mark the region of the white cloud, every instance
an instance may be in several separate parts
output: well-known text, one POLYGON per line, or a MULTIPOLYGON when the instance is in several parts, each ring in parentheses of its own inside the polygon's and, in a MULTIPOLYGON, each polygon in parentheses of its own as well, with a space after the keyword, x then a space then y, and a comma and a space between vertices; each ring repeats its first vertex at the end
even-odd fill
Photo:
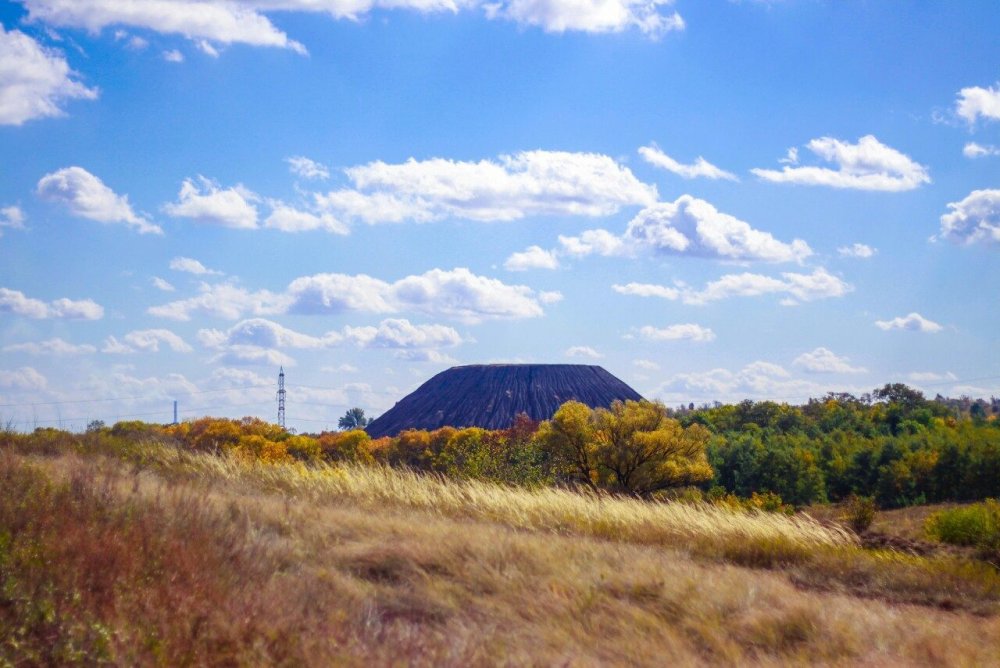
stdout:
POLYGON ((636 29, 654 38, 671 31, 683 30, 686 24, 677 12, 662 12, 661 7, 672 5, 671 0, 501 0, 494 3, 482 3, 488 17, 508 19, 523 25, 540 27, 547 32, 560 33, 570 31, 597 33, 620 32, 627 29, 636 29))
POLYGON ((845 373, 850 374, 867 373, 867 368, 851 366, 848 358, 837 355, 829 349, 823 347, 819 347, 812 351, 799 355, 792 363, 811 373, 845 373))
POLYGON ((464 268, 449 270, 434 269, 420 275, 412 275, 391 283, 365 275, 319 274, 297 278, 291 282, 284 293, 276 293, 265 290, 253 292, 231 284, 201 285, 199 295, 146 309, 151 315, 185 321, 198 314, 236 320, 246 314, 262 316, 289 313, 320 315, 353 311, 375 313, 417 312, 473 323, 491 319, 518 319, 544 315, 542 306, 562 299, 561 293, 537 291, 522 285, 509 285, 495 279, 477 275, 464 268))
POLYGON ((657 297, 669 300, 676 300, 680 298, 681 294, 681 290, 671 287, 653 284, 645 284, 632 282, 624 285, 614 284, 611 289, 620 294, 644 297, 657 297))
POLYGON ((164 210, 169 216, 189 218, 205 224, 213 224, 236 229, 256 229, 258 213, 256 207, 253 203, 259 200, 259 196, 240 185, 224 189, 217 182, 198 176, 198 183, 190 179, 185 179, 179 192, 178 201, 164 205, 164 210))
POLYGON ((941 229, 940 236, 961 244, 970 245, 977 243, 990 244, 1000 243, 1000 188, 991 190, 975 190, 959 202, 952 202, 947 205, 951 211, 940 218, 941 229))
POLYGON ((715 400, 733 403, 749 398, 764 400, 803 402, 808 398, 822 396, 832 389, 844 390, 848 388, 821 385, 813 381, 795 378, 785 369, 779 365, 767 362, 758 361, 747 365, 736 372, 721 368, 697 373, 684 373, 675 375, 646 395, 661 399, 667 403, 688 402, 702 403, 715 400))
POLYGON ((657 371, 660 369, 660 365, 650 360, 642 359, 637 359, 633 361, 633 365, 641 369, 648 371, 657 371))
MULTIPOLYGON (((285 48, 305 55, 305 48, 274 26, 254 5, 265 5, 261 8, 275 8, 287 3, 204 0, 185 0, 180 2, 171 0, 25 0, 30 19, 59 27, 83 28, 95 34, 110 26, 123 26, 146 29, 165 34, 178 34, 199 43, 227 45, 237 43, 255 46, 285 48)), ((307 4, 291 2, 291 9, 297 4, 307 4)))
POLYGON ((530 269, 548 269, 553 270, 559 268, 559 263, 555 253, 551 251, 547 251, 536 245, 532 245, 524 251, 511 254, 504 263, 504 268, 510 271, 524 271, 530 269))
POLYGON ((777 240, 769 233, 753 229, 749 224, 730 215, 720 212, 709 202, 684 194, 675 201, 655 204, 639 212, 628 224, 624 237, 625 241, 637 247, 670 254, 685 254, 729 260, 755 260, 771 262, 799 262, 813 253, 804 241, 797 239, 788 244, 777 240))
POLYGON ((57 299, 47 303, 40 300, 28 297, 19 291, 0 287, 0 313, 10 313, 36 319, 48 319, 52 318, 97 320, 103 317, 104 309, 95 302, 89 299, 81 300, 72 300, 65 298, 57 299))
POLYGON ((656 297, 674 301, 679 300, 687 304, 699 305, 733 297, 750 297, 768 294, 787 294, 790 298, 785 305, 793 305, 800 301, 808 301, 841 296, 852 290, 851 286, 820 267, 810 274, 786 272, 781 274, 781 278, 752 273, 728 274, 708 283, 701 291, 685 286, 678 288, 653 284, 631 283, 624 285, 614 284, 611 289, 621 294, 643 297, 656 297))
POLYGON ((435 364, 455 365, 459 361, 445 353, 438 350, 428 349, 402 349, 394 351, 393 355, 398 359, 411 362, 423 362, 435 364))
POLYGON ((424 349, 458 346, 463 340, 454 328, 438 324, 415 325, 404 319, 388 319, 383 321, 376 327, 345 327, 344 336, 358 345, 367 348, 424 349))
POLYGON ((3 347, 3 352, 10 352, 25 353, 35 355, 45 355, 64 356, 96 353, 96 348, 88 344, 73 344, 58 337, 43 341, 7 345, 3 347))
POLYGON ((20 207, 15 205, 0 207, 0 236, 2 236, 4 228, 11 229, 24 229, 24 222, 26 217, 20 207))
POLYGON ((565 356, 573 358, 574 357, 580 357, 594 359, 598 359, 604 356, 590 346, 572 346, 565 351, 565 356))
POLYGON ((313 314, 355 310, 380 313, 416 311, 472 323, 484 320, 535 317, 543 315, 541 304, 552 300, 556 296, 536 292, 526 286, 508 285, 498 280, 474 274, 464 267, 448 271, 435 268, 421 275, 412 275, 390 284, 366 275, 320 274, 299 278, 290 284, 287 294, 291 299, 290 312, 313 314))
POLYGON ((583 257, 594 254, 602 256, 616 256, 628 254, 629 250, 622 238, 604 229, 594 229, 582 232, 579 236, 573 237, 560 235, 558 239, 564 253, 576 257, 583 257))
POLYGON ((781 170, 755 168, 750 171, 760 178, 773 182, 823 186, 864 190, 897 192, 911 190, 931 181, 926 167, 917 163, 903 153, 881 143, 872 135, 861 137, 855 145, 830 137, 815 138, 806 145, 808 149, 824 161, 835 164, 836 169, 826 167, 785 165, 781 170))
POLYGON ((998 86, 986 88, 978 87, 969 87, 961 89, 958 94, 956 104, 956 113, 970 124, 974 123, 979 117, 988 120, 1000 120, 1000 83, 998 86))
POLYGON ((245 365, 256 365, 272 367, 282 366, 291 367, 296 365, 295 359, 278 350, 261 348, 253 346, 232 346, 210 359, 212 363, 238 366, 245 365))
POLYGON ((915 312, 913 312, 905 316, 898 316, 889 320, 884 321, 880 320, 875 322, 876 326, 885 331, 898 329, 928 333, 936 333, 943 329, 942 325, 927 319, 915 312))
POLYGON ((320 370, 326 373, 355 373, 359 371, 357 367, 348 363, 343 363, 339 365, 330 367, 321 367, 320 370))
POLYGON ((748 223, 719 211, 709 202, 687 195, 683 195, 673 202, 661 202, 645 207, 628 223, 625 233, 619 237, 603 229, 587 230, 577 237, 559 236, 562 252, 577 258, 593 254, 605 256, 629 256, 642 251, 740 261, 799 262, 813 254, 806 242, 797 238, 790 243, 780 242, 769 233, 754 229, 748 223))
POLYGON ((973 159, 990 156, 1000 156, 1000 148, 992 145, 981 145, 975 142, 967 142, 963 148, 963 155, 968 158, 973 159))
POLYGON ((316 230, 323 230, 336 234, 345 235, 349 234, 349 227, 329 213, 316 214, 291 207, 281 202, 272 202, 272 210, 268 217, 263 224, 265 228, 277 229, 284 232, 298 232, 316 230))
POLYGON ((630 170, 606 155, 537 150, 502 156, 497 160, 457 161, 438 158, 394 164, 378 161, 344 170, 355 187, 316 196, 317 206, 342 220, 362 221, 370 224, 410 220, 423 222, 452 217, 480 221, 504 221, 544 215, 605 216, 615 213, 624 206, 653 204, 657 197, 656 187, 639 182, 630 170))
POLYGON ((5 388, 21 390, 41 390, 46 388, 47 384, 46 378, 32 367, 24 366, 14 370, 4 370, 0 369, 0 387, 5 388))
POLYGON ((739 181, 736 175, 721 169, 710 163, 700 156, 696 160, 694 164, 686 165, 678 162, 655 146, 645 146, 638 149, 640 154, 648 163, 676 174, 686 179, 691 179, 701 177, 714 180, 723 179, 734 181, 739 181))
POLYGON ((166 62, 175 63, 180 63, 184 62, 184 56, 179 50, 173 49, 171 50, 167 50, 162 52, 162 57, 166 62))
POLYGON ((539 291, 537 295, 538 300, 541 304, 548 305, 557 303, 563 300, 564 298, 563 294, 559 291, 539 291))
POLYGON ((31 37, 17 30, 6 31, 0 24, 0 103, 0 125, 20 125, 32 119, 64 115, 62 104, 70 99, 96 99, 99 94, 97 88, 88 88, 76 80, 76 76, 61 53, 43 46, 31 37))
POLYGON ((123 223, 135 228, 139 233, 163 234, 162 228, 134 212, 126 195, 118 195, 97 177, 81 167, 71 166, 43 176, 37 184, 37 193, 45 199, 63 204, 74 215, 103 223, 123 223))
POLYGON ((235 320, 247 313, 255 315, 270 315, 284 312, 289 302, 289 298, 264 290, 253 292, 231 284, 202 284, 199 288, 200 292, 197 296, 148 308, 147 313, 156 316, 181 321, 189 321, 193 315, 204 315, 226 319, 235 320))
POLYGON ((648 325, 638 328, 637 333, 640 338, 650 341, 660 341, 689 340, 699 342, 713 341, 716 337, 712 329, 691 323, 670 325, 664 328, 656 328, 648 325))
POLYGON ((855 243, 850 246, 840 247, 837 249, 839 256, 862 259, 869 259, 877 253, 877 249, 862 243, 855 243))
POLYGON ((192 348, 179 336, 167 329, 150 329, 146 330, 137 330, 127 333, 120 342, 113 336, 109 336, 101 352, 124 354, 136 352, 159 352, 161 343, 165 345, 175 352, 191 352, 192 348))
POLYGON ((694 304, 701 304, 737 296, 757 296, 765 294, 786 294, 798 301, 809 301, 842 296, 851 290, 851 286, 822 268, 817 268, 812 274, 783 272, 780 279, 753 273, 729 274, 709 283, 702 291, 685 293, 684 298, 685 303, 694 304))
POLYGON ((261 318, 243 320, 224 332, 213 329, 201 329, 198 334, 199 341, 208 348, 219 348, 237 346, 251 346, 261 348, 274 348, 320 349, 332 347, 343 342, 344 336, 336 332, 329 332, 319 338, 293 331, 275 322, 261 318))
POLYGON ((175 291, 175 287, 167 281, 159 277, 153 277, 151 280, 152 284, 158 289, 162 291, 169 292, 175 291))
POLYGON ((293 156, 285 159, 289 166, 290 171, 294 174, 303 178, 311 180, 324 180, 329 178, 330 174, 327 166, 303 156, 293 156))
POLYGON ((222 275, 223 272, 206 268, 199 260, 186 257, 180 256, 172 259, 168 267, 173 270, 198 275, 222 275))
POLYGON ((958 380, 958 376, 949 371, 945 373, 929 372, 910 372, 907 377, 911 381, 919 383, 938 383, 958 380))

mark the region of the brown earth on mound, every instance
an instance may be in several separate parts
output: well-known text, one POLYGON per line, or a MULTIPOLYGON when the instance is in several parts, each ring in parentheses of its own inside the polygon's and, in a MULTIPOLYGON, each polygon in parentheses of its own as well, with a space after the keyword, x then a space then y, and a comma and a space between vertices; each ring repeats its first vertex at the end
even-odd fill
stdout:
POLYGON ((434 376, 369 425, 366 430, 373 437, 392 436, 406 429, 432 430, 445 426, 502 429, 512 426, 516 414, 524 413, 534 420, 548 420, 562 403, 571 400, 579 401, 593 408, 610 406, 614 400, 641 400, 641 396, 625 383, 599 366, 563 364, 497 364, 453 367, 434 376))

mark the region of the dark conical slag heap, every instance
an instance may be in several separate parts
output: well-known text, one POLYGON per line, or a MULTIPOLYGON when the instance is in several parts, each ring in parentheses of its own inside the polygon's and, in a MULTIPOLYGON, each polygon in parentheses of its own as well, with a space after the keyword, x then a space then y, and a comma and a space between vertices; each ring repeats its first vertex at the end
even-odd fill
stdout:
POLYGON ((393 436, 406 429, 433 430, 444 426, 501 429, 512 426, 516 414, 525 413, 534 420, 548 420, 565 401, 576 400, 593 407, 606 407, 616 400, 640 400, 641 396, 625 383, 599 366, 564 364, 498 364, 453 367, 434 376, 369 425, 366 430, 372 437, 393 436))

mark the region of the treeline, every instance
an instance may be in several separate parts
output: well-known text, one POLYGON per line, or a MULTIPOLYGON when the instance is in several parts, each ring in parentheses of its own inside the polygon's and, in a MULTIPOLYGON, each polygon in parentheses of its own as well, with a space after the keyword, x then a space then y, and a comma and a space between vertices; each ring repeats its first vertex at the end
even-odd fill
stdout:
POLYGON ((1000 497, 1000 420, 990 414, 957 415, 953 404, 927 399, 916 390, 900 384, 885 386, 868 395, 831 394, 801 406, 753 401, 674 411, 654 402, 618 402, 608 409, 592 409, 575 401, 564 404, 551 420, 539 423, 520 415, 511 428, 503 430, 446 427, 432 431, 407 430, 394 437, 372 439, 361 429, 298 435, 256 418, 231 419, 203 418, 174 425, 121 422, 109 428, 94 422, 83 435, 41 428, 28 436, 5 431, 0 438, 43 448, 138 448, 153 438, 195 451, 249 458, 261 462, 351 462, 402 467, 458 478, 471 478, 524 486, 573 485, 603 491, 649 497, 684 495, 689 498, 754 498, 779 507, 782 502, 800 506, 844 499, 850 496, 871 497, 883 508, 931 502, 975 500, 1000 497))
POLYGON ((884 508, 943 501, 966 501, 1000 496, 1000 421, 974 409, 969 417, 957 417, 953 400, 927 400, 923 394, 904 385, 892 383, 859 398, 848 394, 831 394, 802 406, 746 401, 736 404, 673 413, 685 424, 702 424, 714 434, 707 453, 715 474, 712 483, 740 496, 767 489, 796 505, 842 500, 851 495, 872 496, 884 508))

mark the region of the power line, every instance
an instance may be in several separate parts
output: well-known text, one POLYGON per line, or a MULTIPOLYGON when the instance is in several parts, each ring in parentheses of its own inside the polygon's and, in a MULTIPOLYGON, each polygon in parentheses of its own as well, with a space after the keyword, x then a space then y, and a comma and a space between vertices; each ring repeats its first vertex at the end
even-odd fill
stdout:
MULTIPOLYGON (((133 399, 141 400, 144 399, 149 399, 148 395, 129 395, 125 396, 120 396, 101 398, 79 399, 66 400, 43 402, 29 402, 33 406, 41 406, 114 401, 119 401, 133 399)), ((239 391, 262 388, 269 388, 273 385, 256 385, 197 391, 183 391, 173 396, 191 396, 233 391, 239 391)), ((18 407, 24 405, 24 402, 14 403, 0 404, 0 408, 7 407, 18 407)))

